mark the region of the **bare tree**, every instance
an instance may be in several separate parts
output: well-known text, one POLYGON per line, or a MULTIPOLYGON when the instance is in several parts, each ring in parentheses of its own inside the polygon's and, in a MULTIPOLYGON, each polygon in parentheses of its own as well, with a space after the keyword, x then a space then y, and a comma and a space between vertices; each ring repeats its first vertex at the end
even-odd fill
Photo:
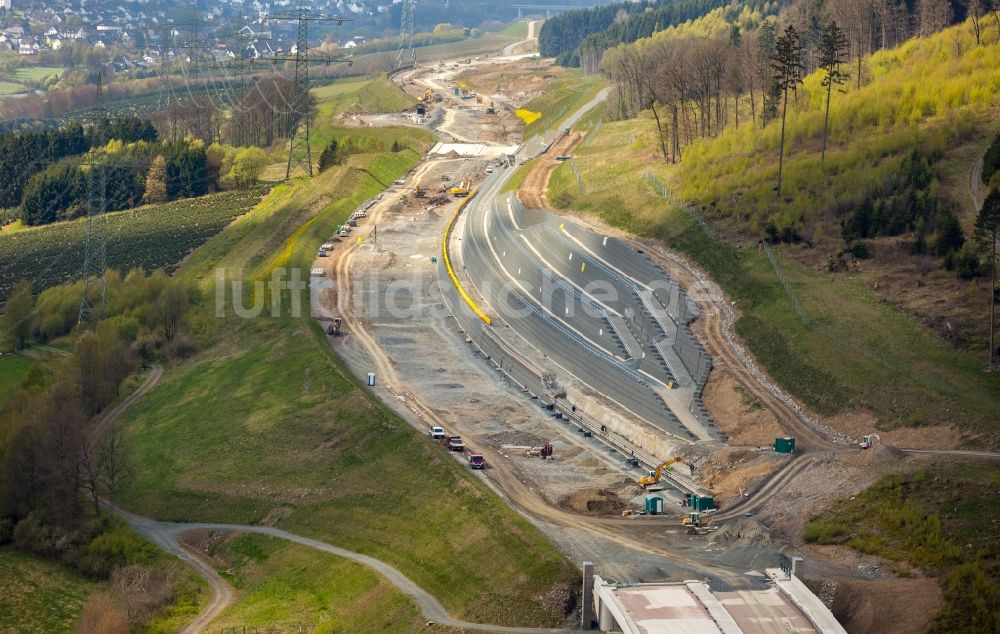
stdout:
POLYGON ((129 446, 125 437, 118 425, 112 425, 102 436, 99 443, 99 455, 102 490, 107 494, 112 515, 114 511, 114 504, 116 496, 122 489, 131 477, 132 471, 129 446))
POLYGON ((966 0, 965 3, 968 18, 971 20, 976 40, 977 45, 981 45, 981 21, 987 11, 987 0, 966 0))
POLYGON ((916 8, 917 13, 918 33, 921 36, 928 36, 944 28, 950 24, 953 18, 953 11, 949 0, 918 0, 916 8))
POLYGON ((181 326, 188 307, 190 303, 190 299, 185 288, 177 283, 170 283, 162 290, 154 305, 155 320, 166 342, 171 342, 178 332, 181 326))

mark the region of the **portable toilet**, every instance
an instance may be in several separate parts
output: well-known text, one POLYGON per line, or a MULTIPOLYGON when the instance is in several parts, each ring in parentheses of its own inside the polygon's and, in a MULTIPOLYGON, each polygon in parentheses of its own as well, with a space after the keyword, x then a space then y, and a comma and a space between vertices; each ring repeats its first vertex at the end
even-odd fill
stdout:
POLYGON ((647 496, 645 499, 645 510, 648 515, 658 515, 663 513, 663 498, 656 496, 647 496))
POLYGON ((785 437, 783 438, 776 438, 774 442, 774 450, 779 453, 793 453, 795 449, 795 439, 792 437, 785 437))
POLYGON ((375 386, 376 382, 376 376, 374 372, 369 372, 367 376, 367 382, 368 386, 375 386))
POLYGON ((705 511, 715 509, 714 499, 710 496, 701 496, 694 494, 689 494, 689 504, 693 511, 705 511))

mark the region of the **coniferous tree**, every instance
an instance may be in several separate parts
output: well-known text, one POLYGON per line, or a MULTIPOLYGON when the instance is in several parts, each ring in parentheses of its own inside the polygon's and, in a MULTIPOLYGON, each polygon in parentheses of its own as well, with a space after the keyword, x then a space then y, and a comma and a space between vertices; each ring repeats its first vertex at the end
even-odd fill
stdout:
POLYGON ((826 73, 820 83, 826 90, 826 97, 821 155, 821 170, 825 163, 825 154, 828 138, 830 105, 833 86, 845 83, 849 77, 847 73, 840 70, 841 65, 845 62, 844 57, 847 46, 847 39, 835 20, 830 20, 821 30, 819 44, 819 67, 826 73))
POLYGON ((793 25, 788 25, 782 35, 776 39, 774 53, 771 58, 774 82, 782 97, 782 115, 781 135, 779 151, 779 166, 776 190, 779 196, 781 192, 785 133, 787 114, 788 94, 796 89, 797 85, 801 82, 804 69, 802 60, 803 48, 800 35, 793 25))

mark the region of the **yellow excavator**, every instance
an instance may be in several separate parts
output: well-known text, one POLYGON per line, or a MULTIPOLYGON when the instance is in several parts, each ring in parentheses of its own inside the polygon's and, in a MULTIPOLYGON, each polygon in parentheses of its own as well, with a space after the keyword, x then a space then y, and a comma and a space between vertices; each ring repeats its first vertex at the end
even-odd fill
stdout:
POLYGON ((651 472, 647 475, 642 477, 638 480, 638 484, 644 487, 655 485, 659 482, 663 471, 678 462, 691 466, 689 462, 682 457, 676 456, 658 466, 655 471, 651 472))
POLYGON ((467 178, 458 185, 450 189, 449 192, 453 197, 465 197, 469 195, 472 184, 472 178, 467 178))
POLYGON ((432 90, 431 88, 427 88, 424 93, 422 97, 421 96, 420 101, 425 103, 429 101, 432 94, 432 90))

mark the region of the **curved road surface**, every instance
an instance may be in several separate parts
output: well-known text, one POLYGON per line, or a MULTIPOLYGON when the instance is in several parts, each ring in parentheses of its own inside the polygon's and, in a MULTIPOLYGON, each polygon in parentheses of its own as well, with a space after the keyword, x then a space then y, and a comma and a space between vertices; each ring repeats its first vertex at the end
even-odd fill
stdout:
MULTIPOLYGON (((191 565, 202 575, 219 575, 199 558, 194 558, 179 545, 181 535, 186 531, 199 529, 223 532, 242 532, 262 534, 288 541, 351 560, 373 569, 415 602, 426 620, 445 626, 467 630, 537 634, 563 633, 573 631, 560 628, 537 628, 501 626, 468 622, 452 618, 447 611, 435 597, 417 585, 397 569, 375 558, 334 546, 325 542, 294 534, 278 528, 261 526, 208 523, 183 523, 161 522, 122 511, 123 516, 136 531, 163 549, 176 555, 191 565)), ((212 603, 184 631, 198 631, 205 626, 221 612, 211 610, 217 598, 213 596, 212 603)))
MULTIPOLYGON (((208 582, 211 593, 209 601, 195 619, 182 630, 182 634, 192 634, 203 631, 235 601, 235 591, 203 557, 181 545, 180 537, 187 530, 204 529, 225 532, 252 532, 280 538, 357 562, 375 570, 415 602, 426 619, 442 625, 468 630, 533 634, 563 633, 571 630, 546 628, 512 627, 466 622, 452 618, 438 600, 428 592, 418 586, 397 569, 377 559, 273 527, 206 523, 185 523, 163 522, 135 514, 119 508, 114 509, 138 533, 165 552, 175 555, 191 567, 208 582)), ((163 374, 163 367, 156 365, 139 388, 101 419, 94 431, 99 433, 119 419, 131 405, 152 388, 163 374)))

